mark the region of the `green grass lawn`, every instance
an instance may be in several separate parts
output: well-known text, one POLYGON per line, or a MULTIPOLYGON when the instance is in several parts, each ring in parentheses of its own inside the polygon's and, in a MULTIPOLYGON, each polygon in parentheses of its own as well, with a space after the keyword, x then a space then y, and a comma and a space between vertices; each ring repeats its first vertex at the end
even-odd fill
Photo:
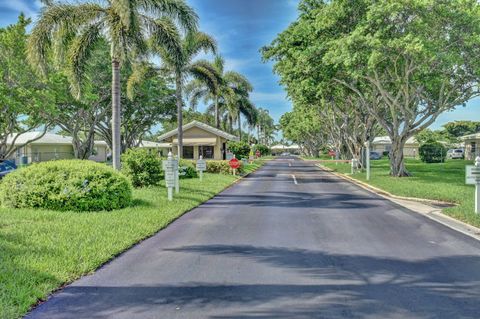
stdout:
POLYGON ((65 284, 93 271, 104 263, 146 237, 150 236, 166 226, 184 213, 210 198, 235 181, 236 177, 229 175, 205 174, 203 182, 198 179, 181 180, 181 192, 171 203, 166 200, 167 193, 165 188, 159 187, 134 190, 134 207, 108 212, 93 212, 85 213, 65 212, 25 209, 0 209, 0 318, 16 318, 26 313, 31 305, 44 298, 52 291, 65 284))
MULTIPOLYGON (((465 166, 474 164, 472 161, 455 160, 450 160, 444 163, 432 164, 428 164, 424 163, 419 160, 409 159, 406 160, 406 167, 413 175, 413 177, 395 178, 389 176, 389 163, 387 159, 381 159, 383 160, 371 161, 371 178, 369 184, 396 195, 445 201, 457 204, 459 206, 443 209, 445 214, 475 226, 480 227, 480 216, 474 213, 474 191, 475 187, 472 185, 465 185, 465 166)), ((350 174, 351 169, 349 164, 321 163, 337 172, 350 174)), ((366 172, 360 172, 353 175, 354 178, 366 182, 366 172)))

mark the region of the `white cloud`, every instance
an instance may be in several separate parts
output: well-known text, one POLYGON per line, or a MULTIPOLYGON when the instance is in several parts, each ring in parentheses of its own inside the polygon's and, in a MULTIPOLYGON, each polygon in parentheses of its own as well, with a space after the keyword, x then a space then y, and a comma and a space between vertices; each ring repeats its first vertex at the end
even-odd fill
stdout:
POLYGON ((254 101, 259 102, 284 102, 288 101, 286 95, 286 93, 282 91, 282 92, 267 93, 263 92, 257 92, 253 91, 251 95, 251 99, 254 101))
POLYGON ((36 1, 18 0, 1 0, 0 3, 0 8, 9 9, 15 11, 19 12, 18 13, 22 12, 28 17, 30 17, 35 18, 38 13, 41 6, 41 2, 37 0, 36 1))

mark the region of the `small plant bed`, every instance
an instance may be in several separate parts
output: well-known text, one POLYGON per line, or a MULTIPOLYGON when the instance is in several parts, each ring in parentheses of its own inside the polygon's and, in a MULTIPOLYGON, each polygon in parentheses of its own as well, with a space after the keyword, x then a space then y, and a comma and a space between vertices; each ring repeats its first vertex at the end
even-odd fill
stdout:
POLYGON ((93 271, 112 258, 143 239, 156 233, 180 216, 223 190, 238 178, 230 175, 212 174, 206 173, 202 182, 197 179, 181 180, 181 193, 175 196, 172 202, 167 201, 167 193, 161 181, 160 186, 140 188, 133 191, 133 203, 129 207, 110 211, 90 212, 82 212, 30 209, 0 208, 0 318, 17 318, 23 315, 39 300, 45 299, 49 293, 61 286, 93 271))
MULTIPOLYGON (((389 176, 389 162, 385 159, 380 160, 371 161, 371 178, 369 184, 395 195, 409 197, 419 198, 443 201, 457 204, 457 206, 443 209, 443 213, 447 215, 477 227, 480 227, 480 216, 474 213, 474 185, 465 185, 465 166, 474 164, 472 161, 457 160, 448 160, 444 163, 424 163, 419 160, 409 159, 406 160, 406 167, 414 175, 410 177, 397 178, 389 176)), ((321 164, 339 173, 348 174, 352 177, 366 183, 366 176, 365 172, 360 172, 350 175, 351 169, 349 164, 339 163, 323 163, 321 164)))

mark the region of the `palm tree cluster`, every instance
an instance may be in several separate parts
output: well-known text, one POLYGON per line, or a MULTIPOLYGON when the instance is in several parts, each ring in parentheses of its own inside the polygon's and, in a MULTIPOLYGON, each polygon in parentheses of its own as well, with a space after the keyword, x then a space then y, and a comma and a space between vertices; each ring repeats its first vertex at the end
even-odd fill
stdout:
POLYGON ((154 72, 172 79, 176 94, 179 157, 181 157, 183 148, 182 141, 184 136, 182 131, 184 100, 189 100, 191 108, 195 109, 200 99, 212 104, 206 112, 215 112, 215 124, 217 128, 223 127, 234 133, 233 122, 237 122, 240 136, 242 128, 241 115, 245 117, 248 124, 252 127, 257 124, 259 112, 250 100, 249 95, 253 88, 249 81, 240 73, 224 70, 224 59, 217 55, 218 50, 216 42, 211 36, 198 30, 198 16, 184 0, 108 0, 77 3, 68 3, 49 0, 43 0, 44 6, 29 39, 28 55, 30 62, 40 74, 46 74, 52 63, 66 69, 73 94, 80 99, 83 85, 89 80, 84 74, 91 56, 100 41, 109 43, 112 74, 111 104, 112 108, 112 157, 114 169, 120 169, 121 118, 122 110, 120 103, 120 69, 127 64, 133 71, 128 79, 127 96, 133 96, 135 84, 141 83, 145 75, 154 72), (201 52, 215 55, 215 59, 211 61, 196 58, 201 52), (148 61, 153 57, 159 57, 162 64, 158 67, 148 61))

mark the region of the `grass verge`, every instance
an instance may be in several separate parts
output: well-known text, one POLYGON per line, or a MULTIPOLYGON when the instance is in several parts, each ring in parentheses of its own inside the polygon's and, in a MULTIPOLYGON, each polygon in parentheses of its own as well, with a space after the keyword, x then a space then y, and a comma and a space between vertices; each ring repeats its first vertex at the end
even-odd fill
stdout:
MULTIPOLYGON (((428 164, 424 163, 419 160, 409 159, 406 160, 406 167, 414 176, 406 178, 397 178, 389 176, 389 163, 387 159, 381 159, 383 160, 371 161, 371 178, 369 184, 395 195, 402 196, 444 201, 457 204, 457 206, 443 209, 443 213, 447 215, 477 227, 480 227, 480 216, 474 213, 474 185, 465 185, 465 165, 472 165, 473 161, 454 160, 450 160, 444 163, 428 164)), ((323 165, 340 173, 346 174, 350 174, 351 169, 349 164, 321 163, 323 165)), ((360 172, 350 176, 361 181, 366 182, 366 172, 360 172)))
MULTIPOLYGON (((202 183, 199 179, 181 180, 181 193, 171 202, 167 201, 165 187, 157 187, 134 190, 134 207, 108 212, 93 212, 83 213, 25 209, 0 209, 0 319, 15 318, 24 315, 31 306, 59 287, 93 271, 106 262, 138 242, 154 234, 186 212, 212 197, 234 182, 237 178, 230 175, 206 174, 202 183)), ((250 168, 252 171, 260 166, 250 168)))

